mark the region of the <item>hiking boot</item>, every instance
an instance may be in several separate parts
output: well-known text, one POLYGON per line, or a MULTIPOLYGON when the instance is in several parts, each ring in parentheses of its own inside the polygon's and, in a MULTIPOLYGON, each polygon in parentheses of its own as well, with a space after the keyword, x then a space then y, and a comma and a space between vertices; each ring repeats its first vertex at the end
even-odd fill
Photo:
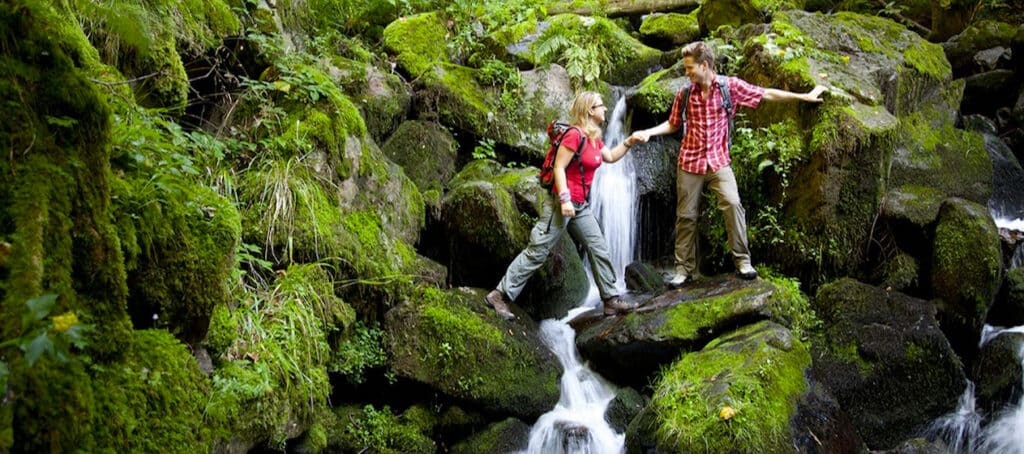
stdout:
POLYGON ((737 270, 737 275, 742 278, 747 280, 751 280, 757 278, 758 274, 756 270, 749 264, 740 264, 737 270))
POLYGON ((613 296, 603 301, 603 311, 605 316, 611 316, 631 312, 637 308, 638 304, 624 301, 618 296, 613 296))
POLYGON ((676 273, 666 283, 671 287, 676 288, 680 287, 688 281, 692 280, 688 276, 684 274, 676 273))
POLYGON ((493 290, 487 294, 485 298, 486 302, 494 309, 499 316, 506 320, 511 320, 517 317, 510 311, 505 297, 501 291, 493 290))

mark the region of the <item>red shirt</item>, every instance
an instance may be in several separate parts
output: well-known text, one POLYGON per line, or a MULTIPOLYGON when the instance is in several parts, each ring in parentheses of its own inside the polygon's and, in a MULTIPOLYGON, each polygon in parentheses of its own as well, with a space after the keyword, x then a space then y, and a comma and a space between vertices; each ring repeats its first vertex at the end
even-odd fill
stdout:
MULTIPOLYGON (((580 153, 583 164, 583 176, 586 187, 586 193, 581 181, 579 160, 574 159, 565 167, 566 180, 573 202, 581 203, 586 201, 596 169, 604 162, 601 151, 604 147, 603 141, 599 138, 595 140, 588 139, 580 153)), ((575 126, 566 133, 561 145, 575 152, 580 144, 580 140, 586 137, 575 126)), ((552 191, 556 190, 553 186, 552 191)))
MULTIPOLYGON (((716 76, 707 94, 697 85, 691 90, 686 113, 686 128, 685 135, 681 143, 678 161, 678 168, 691 174, 703 174, 716 171, 730 164, 731 160, 728 149, 729 122, 723 111, 723 100, 716 76)), ((762 98, 765 89, 734 77, 727 77, 733 112, 729 114, 734 115, 738 106, 757 108, 762 98)), ((681 103, 683 90, 681 87, 677 92, 668 121, 674 127, 682 127, 681 103)))

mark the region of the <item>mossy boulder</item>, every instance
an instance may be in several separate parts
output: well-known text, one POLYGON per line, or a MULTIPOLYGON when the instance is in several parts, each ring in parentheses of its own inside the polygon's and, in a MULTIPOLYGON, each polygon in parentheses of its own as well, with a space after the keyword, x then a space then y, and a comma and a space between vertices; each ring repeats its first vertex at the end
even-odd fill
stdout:
POLYGON ((981 66, 974 59, 977 53, 991 48, 1002 47, 1010 50, 1015 44, 1019 46, 1024 39, 1024 30, 1021 26, 992 20, 980 20, 972 23, 965 29, 942 44, 947 57, 951 64, 955 75, 960 77, 978 72, 982 70, 989 70, 994 68, 981 66))
MULTIPOLYGON (((328 408, 328 396, 331 388, 328 378, 329 365, 339 371, 342 365, 330 364, 341 356, 332 354, 332 345, 337 348, 354 320, 354 310, 334 295, 334 287, 330 278, 319 264, 291 265, 278 273, 274 282, 251 290, 241 289, 238 306, 218 308, 214 313, 207 343, 213 352, 216 366, 212 381, 213 385, 204 413, 205 421, 215 429, 213 451, 239 450, 244 452, 260 444, 283 451, 286 441, 295 438, 314 425, 328 408)), ((350 378, 348 369, 341 374, 350 378)))
POLYGON ((956 350, 964 356, 969 357, 976 351, 982 326, 1002 281, 1002 264, 999 234, 986 206, 960 199, 948 199, 941 207, 935 230, 929 281, 935 297, 939 299, 939 316, 943 330, 956 350))
POLYGON ((383 43, 386 50, 397 57, 398 64, 411 76, 415 78, 423 76, 437 65, 441 63, 450 62, 447 53, 447 48, 444 44, 447 34, 443 19, 439 12, 429 12, 402 18, 392 22, 383 31, 383 43))
POLYGON ((666 452, 778 452, 793 450, 789 421, 796 413, 797 401, 807 389, 805 371, 811 366, 811 358, 806 347, 785 328, 770 321, 763 321, 720 336, 700 351, 687 354, 665 369, 653 385, 654 391, 649 405, 635 418, 626 431, 627 448, 628 452, 642 452, 651 448, 666 452))
POLYGON ((438 446, 417 423, 417 416, 422 413, 412 409, 399 415, 386 405, 379 409, 370 404, 361 407, 357 405, 346 405, 337 407, 334 411, 335 424, 326 430, 329 450, 340 452, 356 452, 370 450, 374 452, 389 453, 428 454, 437 452, 438 446))
POLYGON ((853 421, 869 449, 889 449, 923 429, 936 418, 952 410, 967 383, 963 367, 938 325, 935 306, 929 302, 864 284, 849 278, 844 278, 820 287, 813 304, 824 325, 823 335, 814 342, 814 376, 824 384, 853 421))
POLYGON ((979 133, 958 129, 950 122, 935 124, 919 113, 900 119, 900 129, 905 135, 891 159, 888 177, 889 190, 886 194, 881 207, 884 218, 890 221, 898 240, 902 244, 912 245, 933 225, 943 201, 949 197, 958 197, 977 203, 986 203, 992 192, 993 171, 991 159, 986 151, 985 140, 979 133))
POLYGON ((399 126, 406 116, 412 106, 412 95, 411 90, 407 84, 395 74, 384 71, 374 65, 365 65, 366 85, 362 92, 354 96, 360 109, 370 136, 379 143, 383 143, 399 126))
POLYGON ((400 376, 424 383, 456 399, 473 402, 489 412, 532 419, 549 410, 558 401, 560 365, 540 339, 535 327, 522 322, 515 322, 515 329, 505 329, 494 311, 482 303, 485 291, 461 288, 449 291, 427 288, 389 311, 385 320, 390 369, 400 376))
MULTIPOLYGON (((124 261, 113 221, 110 160, 111 110, 106 98, 88 78, 104 68, 75 21, 57 15, 47 3, 14 1, 0 6, 0 40, 9 44, 0 48, 0 112, 6 120, 0 130, 0 141, 19 152, 0 162, 0 240, 4 245, 4 257, 0 266, 0 295, 4 298, 0 315, 0 338, 7 340, 28 334, 22 326, 26 301, 47 293, 59 295, 51 313, 74 312, 83 323, 96 325, 87 350, 97 361, 119 356, 134 342, 126 309, 128 293, 124 261)), ((37 419, 53 428, 75 425, 70 421, 37 419)), ((57 443, 46 449, 70 449, 74 446, 57 443)), ((54 381, 53 390, 62 385, 54 381)))
POLYGON ((757 24, 769 21, 776 12, 789 9, 804 9, 804 0, 725 0, 727 1, 706 2, 696 11, 701 35, 707 35, 723 26, 738 27, 745 24, 757 24))
POLYGON ((1013 268, 1006 272, 1003 282, 994 304, 987 316, 986 323, 995 326, 1018 326, 1024 324, 1024 268, 1013 268))
MULTIPOLYGON (((508 169, 491 160, 476 160, 465 166, 451 182, 451 190, 442 200, 442 222, 445 227, 451 276, 453 283, 494 289, 511 262, 528 244, 531 232, 545 203, 551 203, 551 198, 540 190, 536 168, 508 169)), ((537 318, 562 317, 585 296, 589 286, 580 257, 570 234, 565 234, 556 244, 546 262, 529 282, 517 302, 537 318)))
POLYGON ((589 361, 593 369, 610 380, 641 387, 661 367, 670 363, 682 352, 698 349, 722 333, 744 324, 770 317, 773 287, 763 280, 750 282, 727 276, 718 276, 678 290, 671 290, 642 303, 645 310, 632 313, 622 317, 578 318, 572 322, 577 332, 576 343, 581 355, 589 361))
POLYGON ((696 40, 700 37, 700 27, 696 15, 692 13, 688 14, 670 13, 656 13, 645 16, 639 28, 640 38, 645 44, 661 49, 669 49, 681 46, 696 40))
POLYGON ((1002 332, 990 339, 981 346, 978 359, 973 369, 973 377, 976 384, 975 393, 977 401, 977 408, 984 414, 994 415, 1013 405, 1022 393, 1022 373, 1020 365, 1022 361, 1020 347, 1024 339, 1024 334, 1015 332, 1002 332))
POLYGON ((385 156, 402 167, 407 176, 413 181, 422 193, 430 190, 445 192, 448 182, 455 174, 458 145, 451 133, 441 125, 431 122, 415 120, 402 123, 381 148, 385 156))
POLYGON ((227 304, 229 297, 227 285, 235 263, 235 253, 241 237, 240 214, 232 203, 212 190, 175 177, 165 176, 159 185, 153 185, 152 180, 128 176, 111 180, 115 214, 124 254, 130 294, 128 308, 136 328, 155 326, 167 329, 188 345, 197 345, 205 336, 214 306, 227 304))
MULTIPOLYGON (((936 130, 952 129, 952 111, 958 106, 964 84, 952 81, 950 68, 940 46, 930 43, 891 20, 848 13, 826 15, 792 10, 775 14, 767 32, 744 39, 739 76, 755 84, 802 92, 818 84, 830 86, 830 97, 820 106, 804 103, 765 103, 748 117, 754 126, 761 127, 786 120, 794 121, 794 130, 803 132, 797 143, 803 144, 792 165, 790 183, 783 200, 785 241, 771 251, 774 259, 790 272, 811 279, 810 268, 836 275, 853 272, 870 259, 864 251, 886 187, 900 187, 887 182, 887 162, 900 143, 913 143, 913 118, 922 118, 936 130)), ((968 153, 963 146, 950 153, 968 153)), ((967 135, 959 143, 972 143, 967 135)))
POLYGON ((490 425, 465 440, 453 445, 450 452, 454 454, 471 454, 485 452, 519 452, 527 448, 531 427, 517 418, 509 418, 490 425))

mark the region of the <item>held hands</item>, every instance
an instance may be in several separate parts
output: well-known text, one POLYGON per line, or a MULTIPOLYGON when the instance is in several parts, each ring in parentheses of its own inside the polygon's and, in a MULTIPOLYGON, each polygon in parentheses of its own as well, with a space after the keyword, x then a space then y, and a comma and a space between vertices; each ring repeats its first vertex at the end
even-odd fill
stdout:
POLYGON ((633 145, 637 143, 647 143, 651 135, 644 130, 639 131, 635 131, 630 137, 625 140, 629 145, 633 145))

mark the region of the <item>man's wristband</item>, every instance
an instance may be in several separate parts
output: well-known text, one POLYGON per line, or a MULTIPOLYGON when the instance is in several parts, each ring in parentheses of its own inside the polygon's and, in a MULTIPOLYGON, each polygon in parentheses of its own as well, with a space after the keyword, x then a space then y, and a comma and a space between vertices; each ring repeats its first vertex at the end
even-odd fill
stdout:
POLYGON ((564 190, 559 193, 559 199, 561 203, 570 202, 571 200, 571 195, 569 191, 568 190, 564 190))

